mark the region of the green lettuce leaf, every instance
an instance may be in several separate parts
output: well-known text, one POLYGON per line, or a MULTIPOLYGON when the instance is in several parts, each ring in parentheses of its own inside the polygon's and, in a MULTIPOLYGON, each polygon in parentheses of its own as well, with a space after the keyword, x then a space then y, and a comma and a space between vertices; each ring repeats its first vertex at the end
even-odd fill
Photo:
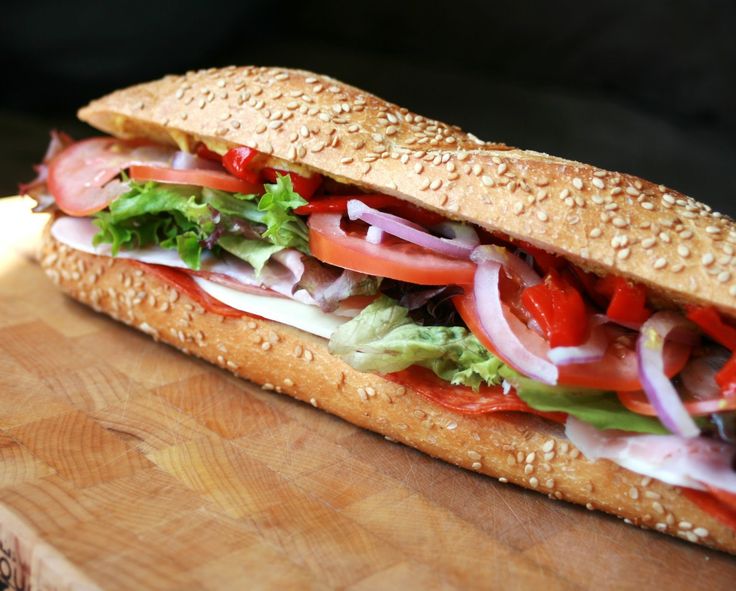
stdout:
POLYGON ((262 222, 268 227, 262 236, 279 246, 295 248, 309 255, 309 239, 307 227, 303 220, 293 213, 293 209, 308 203, 301 196, 294 192, 291 179, 288 175, 278 176, 276 184, 265 184, 266 193, 258 201, 258 210, 264 214, 262 222))
POLYGON ((245 239, 235 236, 224 236, 218 241, 218 245, 235 256, 249 263, 255 270, 256 276, 260 275, 263 267, 274 253, 281 251, 284 247, 267 242, 263 240, 251 240, 245 239))
POLYGON ((561 386, 549 386, 530 379, 521 377, 508 367, 504 367, 501 373, 515 388, 520 398, 533 408, 542 411, 567 413, 601 430, 613 429, 652 434, 668 434, 669 432, 656 418, 640 415, 630 411, 623 406, 613 392, 561 386))
POLYGON ((477 390, 482 383, 497 384, 501 382, 500 369, 503 363, 494 356, 464 327, 422 326, 412 320, 407 309, 386 296, 381 296, 362 311, 359 315, 336 330, 330 339, 329 350, 359 371, 386 373, 399 371, 413 365, 419 365, 430 369, 444 380, 456 385, 465 385, 477 390))
POLYGON ((131 190, 111 202, 108 209, 97 213, 95 223, 99 229, 93 244, 111 243, 113 256, 117 255, 121 248, 135 248, 156 245, 177 250, 181 258, 190 268, 200 269, 203 243, 215 250, 224 249, 252 265, 258 275, 273 254, 287 247, 295 248, 309 255, 308 232, 305 222, 293 213, 294 208, 307 203, 293 189, 290 177, 285 175, 278 178, 275 184, 264 185, 266 192, 263 196, 228 193, 211 189, 149 182, 143 183, 130 182, 131 190), (240 222, 240 229, 235 230, 233 220, 240 222), (242 221, 247 226, 244 232, 242 221))

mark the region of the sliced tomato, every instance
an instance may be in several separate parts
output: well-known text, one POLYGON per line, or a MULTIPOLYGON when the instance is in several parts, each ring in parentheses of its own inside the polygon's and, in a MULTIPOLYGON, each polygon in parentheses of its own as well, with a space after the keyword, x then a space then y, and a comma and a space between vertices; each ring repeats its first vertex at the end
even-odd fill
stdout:
POLYGON ((687 488, 682 488, 684 496, 694 503, 701 509, 719 521, 732 529, 736 530, 736 495, 715 489, 711 489, 710 493, 687 488))
MULTIPOLYGON (((731 410, 736 410, 736 397, 723 397, 706 400, 687 400, 683 401, 685 407, 689 414, 693 416, 706 416, 715 413, 731 410)), ((641 391, 632 391, 628 392, 618 392, 619 401, 628 409, 639 414, 649 416, 656 416, 657 414, 654 408, 649 401, 645 393, 641 391)))
POLYGON ((267 181, 272 183, 276 181, 278 176, 288 174, 291 180, 293 189, 296 193, 308 201, 321 185, 323 181, 322 175, 315 173, 308 177, 303 176, 293 172, 275 169, 268 167, 264 167, 261 172, 262 177, 267 181))
POLYGON ((226 305, 208 294, 197 285, 190 273, 176 268, 130 260, 129 262, 134 265, 143 268, 146 272, 151 273, 178 290, 184 292, 192 299, 198 302, 207 311, 227 317, 240 317, 248 314, 226 305))
POLYGON ((446 221, 444 217, 436 213, 419 207, 395 197, 383 194, 356 194, 354 195, 334 195, 316 198, 305 205, 295 209, 295 213, 302 215, 309 215, 315 213, 335 213, 346 214, 348 201, 356 199, 373 208, 389 212, 426 227, 434 226, 446 221))
POLYGON ((418 246, 396 239, 389 239, 379 244, 374 244, 365 240, 365 231, 346 231, 341 228, 341 214, 314 214, 309 217, 310 247, 313 255, 319 260, 347 269, 375 276, 384 277, 421 285, 449 285, 454 284, 465 285, 472 284, 475 270, 473 262, 445 257, 418 246))
POLYGON ((60 209, 69 215, 76 216, 86 216, 103 209, 118 196, 127 190, 126 186, 115 178, 124 170, 133 164, 145 164, 161 166, 168 166, 173 155, 173 149, 137 141, 129 141, 108 137, 97 137, 74 143, 67 147, 49 163, 48 178, 48 187, 60 209))
POLYGON ((414 366, 405 370, 385 375, 384 378, 414 390, 427 399, 443 407, 463 415, 478 415, 506 411, 515 411, 536 414, 560 423, 564 423, 567 415, 563 413, 552 413, 537 411, 521 400, 512 388, 506 395, 501 386, 482 386, 478 392, 474 392, 471 388, 449 384, 434 374, 431 370, 422 367, 414 366))
MULTIPOLYGON (((618 337, 626 334, 621 328, 611 326, 606 328, 609 335, 609 346, 603 359, 594 363, 560 366, 558 384, 563 385, 575 386, 616 391, 629 391, 642 389, 638 374, 638 364, 633 342, 631 347, 616 342, 618 337)), ((484 346, 497 355, 482 328, 472 290, 463 295, 452 298, 456 308, 468 327, 484 346)), ((668 341, 664 350, 666 374, 671 377, 680 372, 687 363, 690 353, 690 346, 668 341)), ((528 337, 524 332, 516 336, 524 343, 524 339, 528 337)), ((533 349, 538 349, 538 343, 529 343, 528 346, 533 349)))
POLYGON ((235 177, 224 172, 202 169, 191 169, 183 170, 151 166, 134 165, 130 167, 130 176, 133 180, 142 181, 150 181, 207 187, 228 192, 250 194, 263 194, 263 186, 258 183, 252 183, 235 177))

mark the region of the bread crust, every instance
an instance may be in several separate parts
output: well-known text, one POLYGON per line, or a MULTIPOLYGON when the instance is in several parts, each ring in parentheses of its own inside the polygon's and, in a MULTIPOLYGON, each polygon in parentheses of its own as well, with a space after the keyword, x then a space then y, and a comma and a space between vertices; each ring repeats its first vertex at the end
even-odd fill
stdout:
POLYGON ((564 500, 614 514, 632 524, 653 529, 694 542, 736 554, 736 533, 687 500, 678 488, 636 474, 605 460, 590 462, 567 440, 561 427, 537 416, 520 413, 499 413, 477 416, 459 415, 428 401, 416 392, 372 374, 358 372, 327 352, 326 340, 278 323, 254 317, 227 318, 206 311, 190 297, 129 261, 81 253, 55 240, 47 227, 40 253, 41 264, 48 276, 70 296, 169 345, 210 362, 263 387, 302 400, 354 424, 461 467, 547 494, 552 500, 564 500))
POLYGON ((710 208, 672 189, 626 174, 611 172, 589 165, 481 141, 457 128, 423 117, 339 81, 305 71, 278 68, 230 67, 192 72, 124 89, 95 101, 79 111, 80 119, 119 137, 143 137, 190 147, 199 140, 221 152, 234 145, 249 146, 283 160, 304 165, 327 175, 375 191, 391 194, 458 220, 468 221, 528 242, 564 256, 586 269, 602 274, 615 273, 644 284, 665 303, 713 304, 730 316, 736 315, 736 225, 710 208))

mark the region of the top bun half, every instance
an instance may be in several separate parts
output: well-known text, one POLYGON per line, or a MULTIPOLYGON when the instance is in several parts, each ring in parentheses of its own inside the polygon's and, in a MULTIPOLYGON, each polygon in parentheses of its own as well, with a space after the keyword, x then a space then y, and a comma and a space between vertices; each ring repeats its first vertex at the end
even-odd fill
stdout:
POLYGON ((706 205, 669 188, 632 176, 535 152, 482 141, 456 127, 432 120, 328 77, 301 70, 254 67, 229 67, 188 73, 130 87, 98 99, 79 111, 80 119, 119 138, 142 137, 190 148, 198 141, 221 153, 233 146, 248 146, 277 158, 370 190, 390 194, 455 219, 469 222, 529 242, 599 274, 614 273, 646 285, 661 303, 713 304, 727 314, 736 317, 736 224, 706 205))

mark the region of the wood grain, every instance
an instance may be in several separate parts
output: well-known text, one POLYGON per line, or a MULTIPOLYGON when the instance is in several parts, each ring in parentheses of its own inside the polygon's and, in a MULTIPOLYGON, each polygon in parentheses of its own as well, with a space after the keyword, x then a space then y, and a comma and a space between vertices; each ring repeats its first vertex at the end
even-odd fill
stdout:
POLYGON ((570 506, 452 467, 350 425, 307 405, 264 391, 211 366, 181 354, 62 296, 32 261, 33 238, 44 221, 32 218, 24 200, 0 202, 0 573, 0 583, 15 589, 348 589, 353 590, 409 588, 436 589, 496 588, 513 589, 634 589, 651 586, 673 589, 729 589, 736 576, 735 558, 620 524, 618 520, 570 506))

